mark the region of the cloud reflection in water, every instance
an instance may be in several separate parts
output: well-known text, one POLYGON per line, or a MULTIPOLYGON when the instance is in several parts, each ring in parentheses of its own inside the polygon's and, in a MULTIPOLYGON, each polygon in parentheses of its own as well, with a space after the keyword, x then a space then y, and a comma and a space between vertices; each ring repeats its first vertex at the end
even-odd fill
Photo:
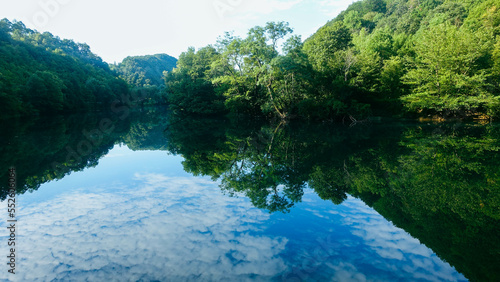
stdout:
POLYGON ((25 258, 19 267, 31 271, 20 271, 18 277, 25 281, 38 279, 47 280, 82 280, 99 281, 125 277, 129 280, 239 280, 252 277, 264 279, 278 275, 286 269, 285 263, 277 255, 285 248, 286 239, 250 235, 251 231, 257 231, 259 224, 269 218, 268 214, 254 208, 244 199, 224 196, 213 182, 198 178, 185 178, 167 177, 157 174, 135 175, 136 180, 143 182, 140 186, 114 193, 102 193, 98 194, 77 192, 59 197, 53 200, 25 210, 22 214, 23 229, 21 233, 23 240, 21 257, 25 258))
POLYGON ((168 280, 177 281, 195 280, 200 281, 284 280, 291 279, 314 281, 385 281, 389 280, 456 281, 465 279, 446 263, 441 261, 434 253, 404 231, 396 227, 362 202, 351 197, 338 207, 322 201, 308 190, 303 202, 288 215, 272 214, 252 207, 248 199, 223 195, 217 184, 205 178, 187 177, 171 177, 157 174, 135 174, 129 184, 101 191, 79 189, 22 209, 19 218, 23 228, 19 231, 22 243, 19 247, 20 262, 16 278, 22 281, 48 280, 97 281, 126 279, 132 281, 168 280), (281 223, 290 229, 276 227, 277 233, 268 229, 281 223), (306 215, 306 220, 293 216, 300 213, 306 215), (297 234, 301 232, 304 236, 300 240, 297 234))

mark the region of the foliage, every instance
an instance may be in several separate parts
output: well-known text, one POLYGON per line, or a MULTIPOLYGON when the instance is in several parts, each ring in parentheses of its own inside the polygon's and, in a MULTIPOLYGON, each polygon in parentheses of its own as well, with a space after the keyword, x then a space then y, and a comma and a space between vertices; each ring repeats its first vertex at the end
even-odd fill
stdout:
MULTIPOLYGON (((440 0, 366 0, 355 2, 302 43, 296 36, 290 36, 292 30, 285 22, 272 22, 250 29, 246 38, 240 38, 228 33, 217 42, 217 52, 203 82, 215 90, 217 103, 222 101, 227 111, 283 119, 295 118, 324 120, 367 117, 372 114, 390 116, 413 115, 468 118, 475 117, 494 117, 499 115, 500 72, 498 50, 500 2, 493 0, 444 1, 440 0), (287 39, 288 46, 279 47, 278 41, 287 39)), ((180 77, 170 76, 166 80, 178 80, 180 86, 188 83, 188 79, 180 81, 180 77)))
POLYGON ((125 58, 121 63, 117 64, 111 65, 111 69, 118 73, 120 77, 128 83, 131 87, 131 91, 136 93, 145 99, 143 104, 161 104, 166 102, 164 94, 165 83, 164 78, 164 72, 171 72, 176 67, 177 59, 166 54, 154 54, 156 55, 138 56, 133 56, 125 58))
POLYGON ((222 100, 215 90, 209 79, 210 77, 209 71, 210 67, 217 56, 217 51, 210 45, 195 52, 195 48, 191 48, 180 56, 176 69, 166 74, 165 78, 167 82, 167 101, 173 109, 183 112, 201 114, 210 114, 219 113, 224 110, 222 100))
POLYGON ((352 36, 342 22, 337 22, 332 25, 326 26, 319 29, 311 39, 307 40, 304 46, 304 50, 308 55, 315 69, 321 72, 331 72, 338 69, 336 57, 339 51, 347 49, 351 44, 352 36))
POLYGON ((60 111, 63 107, 63 94, 62 90, 64 85, 61 79, 56 75, 48 71, 38 71, 31 75, 26 85, 26 94, 29 98, 29 102, 32 107, 37 109, 41 109, 41 111, 54 112, 60 111))
POLYGON ((90 47, 86 44, 76 43, 70 40, 63 40, 47 32, 41 33, 28 29, 20 22, 11 22, 4 18, 0 23, 0 104, 2 109, 0 117, 40 114, 51 114, 63 111, 77 111, 101 109, 110 106, 112 101, 119 99, 121 95, 128 94, 128 89, 126 83, 115 76, 106 63, 90 51, 90 47))
POLYGON ((127 57, 120 64, 111 65, 113 69, 117 71, 124 80, 129 84, 138 87, 151 86, 164 87, 163 73, 171 71, 176 65, 177 59, 166 54, 155 54, 157 55, 137 56, 127 57))
POLYGON ((166 76, 168 100, 175 109, 181 109, 186 112, 202 114, 224 112, 224 110, 235 113, 245 113, 254 115, 275 116, 286 118, 297 114, 298 105, 305 98, 311 77, 309 63, 302 51, 302 43, 299 36, 288 36, 293 30, 284 22, 269 22, 263 27, 258 26, 250 29, 246 38, 236 37, 229 33, 219 39, 215 47, 209 46, 202 48, 197 51, 191 48, 180 56, 177 68, 166 76), (191 106, 181 106, 192 102, 191 106), (201 110, 195 105, 199 103, 201 110))
POLYGON ((443 23, 425 30, 417 37, 415 47, 416 57, 414 62, 415 68, 410 70, 403 79, 412 86, 412 94, 406 96, 402 99, 411 110, 422 111, 430 111, 445 116, 451 115, 456 116, 479 112, 485 112, 498 102, 498 98, 489 92, 488 73, 481 61, 488 56, 491 46, 486 34, 480 32, 472 33, 463 28, 458 28, 447 23, 443 23))
MULTIPOLYGON (((18 173, 17 180, 17 193, 20 194, 38 189, 43 183, 60 179, 73 172, 97 165, 99 159, 113 147, 119 135, 126 131, 128 126, 125 122, 113 121, 111 125, 115 129, 111 132, 100 132, 99 138, 89 140, 87 136, 82 135, 82 132, 94 132, 94 128, 99 128, 99 122, 106 116, 93 114, 79 114, 71 116, 55 116, 25 117, 21 119, 11 119, 6 122, 1 122, 0 133, 4 138, 0 142, 1 170, 0 176, 4 177, 9 165, 15 166, 18 173)), ((5 199, 8 192, 7 186, 3 182, 0 187, 0 199, 5 199)))
POLYGON ((142 97, 141 104, 155 104, 167 102, 177 112, 208 115, 233 113, 284 120, 296 118, 314 120, 355 120, 373 116, 427 116, 439 118, 492 118, 500 116, 500 38, 500 0, 364 0, 355 2, 304 41, 293 33, 293 29, 285 22, 271 22, 251 28, 243 38, 227 33, 214 44, 196 50, 191 48, 181 56, 175 69, 176 59, 164 54, 128 58, 110 67, 91 51, 89 46, 27 29, 21 22, 0 21, 0 105, 3 116, 101 108, 128 92, 124 79, 132 86, 131 93, 142 97), (39 100, 47 94, 50 101, 39 100), (117 72, 122 79, 116 79, 117 72))
POLYGON ((497 169, 492 165, 498 161, 498 127, 488 126, 455 125, 421 126, 408 129, 402 136, 398 146, 382 147, 352 159, 353 167, 349 169, 350 181, 356 189, 350 192, 366 201, 384 216, 431 248, 470 280, 477 281, 497 280, 500 275, 491 262, 498 252, 498 248, 489 244, 496 240, 493 235, 499 227, 500 216, 498 190, 500 189, 497 169), (392 155, 385 150, 392 150, 392 155))

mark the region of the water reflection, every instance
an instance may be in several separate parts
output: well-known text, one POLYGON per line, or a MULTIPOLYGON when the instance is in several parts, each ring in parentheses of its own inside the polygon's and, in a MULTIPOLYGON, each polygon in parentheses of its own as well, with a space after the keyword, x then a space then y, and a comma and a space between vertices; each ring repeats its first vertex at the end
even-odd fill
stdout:
POLYGON ((218 280, 230 278, 234 281, 255 276, 262 278, 276 276, 287 268, 282 259, 277 256, 284 248, 286 239, 251 235, 257 225, 268 219, 269 215, 251 207, 248 203, 235 198, 223 197, 211 181, 184 177, 169 177, 159 174, 135 174, 132 179, 136 185, 121 188, 119 193, 80 191, 59 197, 51 201, 24 211, 22 219, 26 228, 24 237, 30 239, 26 244, 39 246, 21 254, 28 258, 25 266, 33 271, 22 274, 26 281, 33 281, 42 273, 46 280, 80 280, 101 281, 113 277, 136 281, 151 281, 218 280))
MULTIPOLYGON (((44 272, 44 279, 107 279, 114 274, 134 280, 247 280, 279 280, 283 279, 322 280, 334 277, 339 280, 463 280, 446 262, 472 280, 498 280, 500 214, 499 127, 461 124, 360 124, 354 127, 331 124, 272 123, 243 119, 178 118, 158 109, 143 109, 122 120, 110 118, 105 114, 3 123, 1 145, 1 178, 9 166, 16 165, 18 173, 19 193, 39 190, 40 196, 53 185, 68 188, 48 201, 32 202, 31 207, 23 209, 23 237, 34 247, 23 250, 26 280, 31 280, 44 272), (99 171, 101 185, 81 183, 74 189, 76 178, 88 178, 99 171), (175 169, 166 169, 163 161, 170 160, 177 166, 181 165, 175 156, 182 156, 183 176, 175 169), (110 130, 96 133, 103 119, 111 120, 110 130), (69 174, 90 167, 96 170, 82 172, 83 176, 69 174), (135 152, 117 148, 115 144, 124 144, 135 152), (92 146, 79 147, 83 140, 92 146)), ((6 189, 2 187, 1 197, 5 199, 6 189)))
POLYGON ((128 280, 161 281, 169 280, 236 281, 263 280, 294 280, 323 281, 329 277, 342 281, 355 280, 436 280, 455 281, 464 279, 429 250, 402 230, 395 227, 357 199, 349 198, 343 206, 332 207, 318 199, 311 193, 306 193, 307 208, 290 218, 280 213, 273 215, 252 207, 244 198, 227 197, 221 194, 216 184, 207 179, 186 177, 170 177, 156 174, 136 174, 124 180, 129 186, 124 185, 111 192, 82 189, 61 195, 49 201, 26 208, 22 214, 24 244, 38 247, 24 249, 20 255, 26 258, 19 266, 21 280, 31 281, 40 276, 45 280, 85 280, 96 281, 125 276, 128 280))

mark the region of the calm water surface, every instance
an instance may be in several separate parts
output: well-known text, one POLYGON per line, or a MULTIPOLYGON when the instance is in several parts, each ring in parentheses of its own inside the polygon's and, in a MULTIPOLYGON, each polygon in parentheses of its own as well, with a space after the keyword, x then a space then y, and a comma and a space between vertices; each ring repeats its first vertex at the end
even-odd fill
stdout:
MULTIPOLYGON (((385 123, 358 124, 353 126, 338 124, 286 124, 218 119, 175 118, 162 111, 150 109, 135 112, 123 120, 107 113, 8 122, 1 124, 1 183, 6 183, 8 167, 15 167, 18 181, 17 214, 16 275, 10 274, 4 262, 0 273, 0 280, 13 281, 387 281, 498 281, 499 249, 499 128, 494 125, 465 124, 385 123)), ((0 226, 1 257, 8 255, 6 219, 2 214, 0 226)), ((1 196, 3 215, 7 212, 6 187, 2 184, 1 196)))

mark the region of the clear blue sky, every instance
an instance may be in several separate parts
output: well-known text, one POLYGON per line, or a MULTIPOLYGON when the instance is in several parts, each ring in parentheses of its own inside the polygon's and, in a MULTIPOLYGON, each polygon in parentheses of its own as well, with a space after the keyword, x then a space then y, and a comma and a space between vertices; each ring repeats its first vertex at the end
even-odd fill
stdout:
POLYGON ((263 25, 269 21, 287 21, 294 30, 305 39, 315 32, 318 28, 334 17, 354 1, 352 0, 210 0, 73 0, 0 0, 0 18, 23 21, 27 27, 43 32, 48 31, 57 36, 89 44, 94 52, 110 63, 119 62, 127 56, 165 53, 177 57, 190 46, 198 48, 214 43, 218 37, 226 31, 234 31, 238 35, 245 35, 248 29, 257 25, 263 25))

